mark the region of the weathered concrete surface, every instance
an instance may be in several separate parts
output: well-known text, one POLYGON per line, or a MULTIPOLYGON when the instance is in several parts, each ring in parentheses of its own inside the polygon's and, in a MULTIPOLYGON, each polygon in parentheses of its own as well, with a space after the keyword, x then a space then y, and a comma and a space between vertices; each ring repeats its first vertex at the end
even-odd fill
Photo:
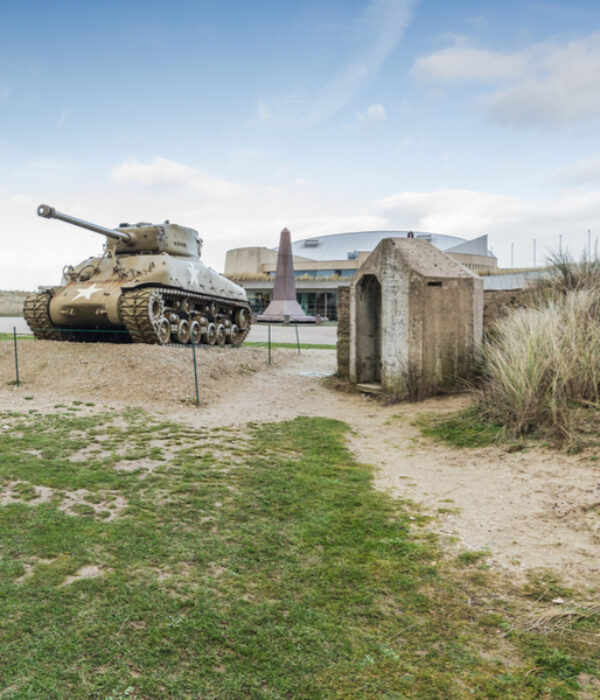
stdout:
POLYGON ((338 316, 337 333, 337 370, 338 376, 345 378, 349 378, 350 350, 350 289, 348 286, 340 287, 338 289, 337 312, 338 316))
POLYGON ((420 239, 390 239, 382 241, 359 269, 350 287, 350 328, 349 377, 353 383, 380 383, 382 390, 402 397, 425 396, 450 386, 470 372, 475 349, 481 342, 483 326, 483 285, 482 280, 433 246, 420 239))

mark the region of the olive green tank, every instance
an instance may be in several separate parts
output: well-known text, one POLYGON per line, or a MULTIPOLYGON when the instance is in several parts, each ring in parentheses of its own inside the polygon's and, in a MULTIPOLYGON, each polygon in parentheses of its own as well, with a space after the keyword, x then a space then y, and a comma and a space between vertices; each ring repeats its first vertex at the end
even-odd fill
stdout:
POLYGON ((63 279, 60 286, 41 288, 39 292, 28 295, 24 303, 24 317, 36 337, 42 339, 122 342, 127 341, 158 344, 173 342, 240 345, 250 330, 251 313, 244 289, 206 266, 200 260, 202 242, 196 230, 167 222, 157 225, 147 223, 121 224, 115 229, 106 228, 59 212, 47 205, 40 205, 36 211, 40 217, 57 219, 105 235, 106 239, 103 255, 63 268, 63 279))

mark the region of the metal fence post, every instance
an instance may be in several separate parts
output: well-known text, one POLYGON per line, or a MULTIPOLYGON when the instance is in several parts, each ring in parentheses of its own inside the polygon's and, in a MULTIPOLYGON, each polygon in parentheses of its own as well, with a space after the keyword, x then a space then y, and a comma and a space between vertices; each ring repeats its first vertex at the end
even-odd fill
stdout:
POLYGON ((268 364, 270 365, 272 364, 271 353, 271 326, 269 323, 268 328, 268 364))
POLYGON ((17 335, 16 326, 13 326, 14 346, 15 363, 16 377, 16 385, 19 386, 20 384, 19 374, 18 361, 18 354, 17 335))
POLYGON ((300 344, 299 337, 298 324, 296 321, 295 325, 295 329, 296 337, 297 344, 298 354, 300 354, 300 344))
POLYGON ((199 406, 199 398, 198 379, 197 372, 196 353, 195 349, 196 345, 193 341, 192 343, 192 349, 194 369, 195 392, 196 400, 196 406, 199 406))

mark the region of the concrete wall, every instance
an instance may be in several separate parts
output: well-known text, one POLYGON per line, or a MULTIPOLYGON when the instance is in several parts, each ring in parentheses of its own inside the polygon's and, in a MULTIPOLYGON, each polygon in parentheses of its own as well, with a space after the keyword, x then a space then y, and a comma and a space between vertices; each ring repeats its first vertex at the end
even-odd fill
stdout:
POLYGON ((376 381, 365 367, 369 367, 376 344, 370 338, 378 327, 381 366, 380 381, 382 390, 402 397, 428 395, 452 384, 469 373, 475 349, 481 341, 483 322, 483 285, 480 279, 436 248, 419 239, 384 239, 358 271, 351 285, 349 373, 350 380, 356 383, 376 381), (380 323, 375 324, 368 314, 377 312, 376 305, 369 303, 367 291, 373 278, 377 279, 381 289, 380 323))
MULTIPOLYGON (((224 274, 228 277, 236 279, 240 277, 249 279, 276 271, 277 251, 264 247, 254 246, 227 250, 224 274)), ((296 270, 354 270, 359 268, 373 252, 371 251, 360 251, 355 260, 315 260, 306 257, 294 256, 294 266, 296 270)), ((450 257, 471 270, 477 272, 488 272, 494 269, 497 264, 496 259, 486 256, 461 253, 449 253, 450 257)))
POLYGON ((244 276, 253 276, 263 273, 262 266, 267 263, 276 264, 278 251, 276 251, 262 247, 255 246, 228 250, 226 254, 225 269, 225 275, 232 277, 239 275, 244 276))
POLYGON ((488 272, 497 269, 497 259, 487 256, 455 252, 451 252, 447 254, 455 260, 468 269, 478 274, 488 272))
POLYGON ((337 288, 338 297, 337 302, 338 306, 337 343, 336 347, 337 351, 337 375, 343 378, 349 378, 349 353, 350 331, 350 291, 349 287, 346 286, 337 288))
POLYGON ((411 318, 411 330, 409 338, 409 363, 421 376, 416 392, 420 395, 435 393, 438 389, 453 385, 458 377, 466 377, 470 373, 475 347, 481 342, 483 319, 482 285, 480 280, 460 278, 443 280, 441 286, 431 286, 429 281, 413 277, 410 292, 411 318))
POLYGON ((497 274, 492 274, 483 276, 484 290, 512 290, 521 289, 527 287, 530 282, 550 276, 550 270, 543 268, 535 270, 529 270, 509 273, 497 274))

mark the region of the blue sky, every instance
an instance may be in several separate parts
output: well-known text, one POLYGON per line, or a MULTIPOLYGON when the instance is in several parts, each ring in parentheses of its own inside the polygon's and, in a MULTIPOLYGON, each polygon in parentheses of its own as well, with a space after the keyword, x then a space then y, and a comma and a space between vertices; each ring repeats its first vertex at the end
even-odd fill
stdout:
POLYGON ((471 237, 487 233, 502 266, 509 266, 512 243, 516 265, 531 265, 533 238, 537 239, 538 261, 558 244, 559 233, 575 254, 600 233, 600 9, 597 0, 562 2, 490 2, 426 0, 303 0, 294 3, 217 1, 175 2, 4 2, 0 6, 0 210, 3 222, 0 288, 28 288, 57 282, 61 267, 98 251, 102 241, 93 235, 35 217, 35 206, 41 202, 109 226, 125 221, 170 219, 198 229, 203 237, 205 262, 221 270, 226 249, 244 245, 277 245, 279 229, 288 225, 294 238, 363 229, 414 229, 471 237))

